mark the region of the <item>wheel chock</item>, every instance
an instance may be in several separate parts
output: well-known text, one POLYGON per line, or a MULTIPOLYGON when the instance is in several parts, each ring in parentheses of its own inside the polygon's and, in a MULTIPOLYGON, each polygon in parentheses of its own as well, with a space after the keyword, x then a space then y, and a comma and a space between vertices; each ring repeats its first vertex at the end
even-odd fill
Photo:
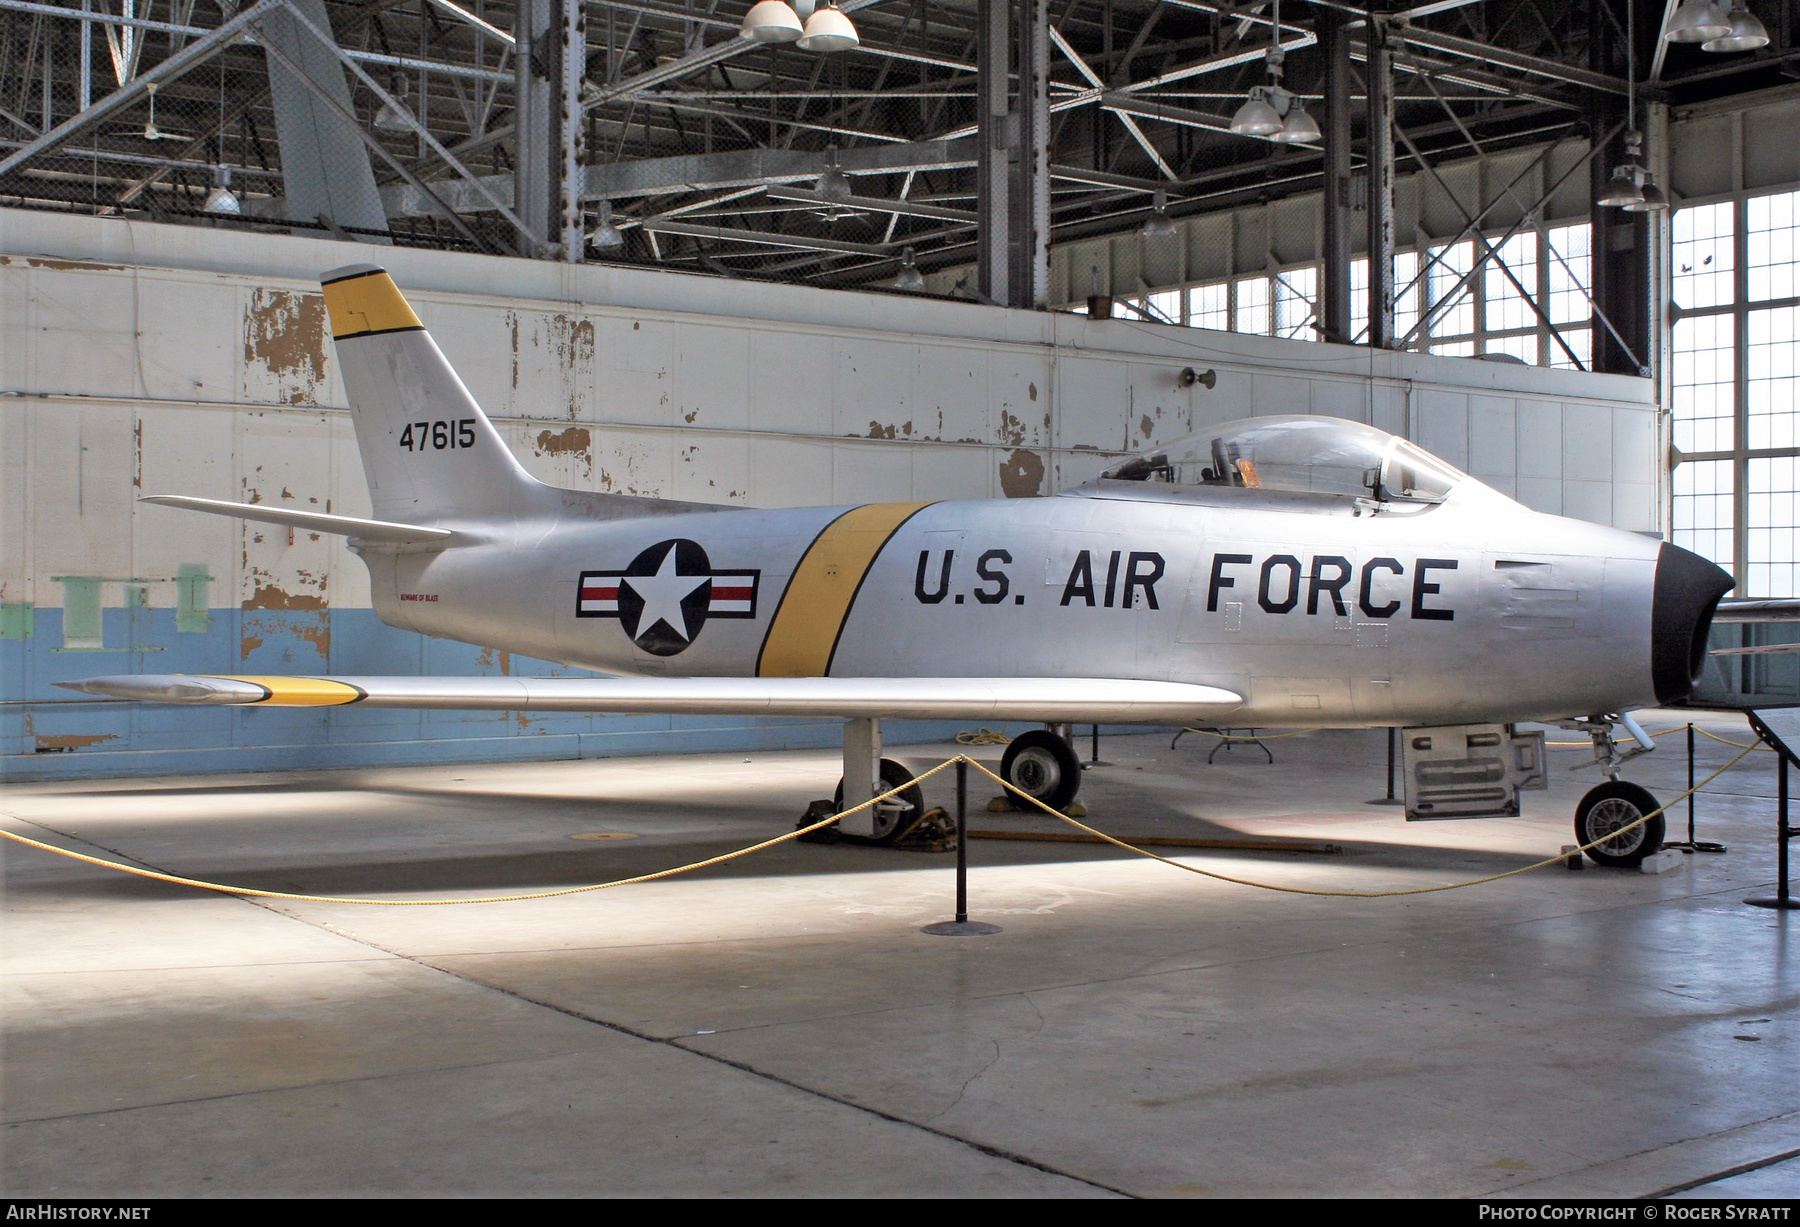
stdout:
POLYGON ((1644 874, 1661 874, 1680 869, 1685 861, 1680 853, 1672 850, 1662 850, 1647 856, 1639 863, 1638 870, 1644 874))
POLYGON ((997 813, 1015 812, 1017 808, 1009 796, 1002 794, 991 799, 986 806, 988 812, 997 813))
POLYGON ((1561 850, 1564 867, 1571 871, 1582 871, 1586 866, 1586 859, 1579 845, 1562 845, 1561 850))
MULTIPOLYGON (((808 827, 834 815, 837 811, 834 803, 827 798, 812 801, 797 824, 796 830, 808 827)), ((798 837, 797 842, 824 844, 834 844, 840 841, 842 837, 837 825, 830 825, 798 837)))

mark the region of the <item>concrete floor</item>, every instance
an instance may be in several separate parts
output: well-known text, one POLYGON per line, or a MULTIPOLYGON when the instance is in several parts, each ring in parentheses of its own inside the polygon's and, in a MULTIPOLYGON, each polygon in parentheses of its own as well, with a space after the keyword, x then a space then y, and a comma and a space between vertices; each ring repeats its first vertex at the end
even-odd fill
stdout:
MULTIPOLYGON (((951 856, 796 844, 687 878, 542 901, 440 909, 254 901, 146 882, 9 844, 5 850, 4 1093, 0 1189, 10 1196, 253 1194, 1144 1195, 1626 1196, 1693 1186, 1687 1196, 1800 1196, 1800 1127, 1795 918, 1742 905, 1773 879, 1772 755, 1756 755, 1707 791, 1699 833, 1731 847, 1664 875, 1551 868, 1464 891, 1375 901, 1280 894, 1212 881, 1102 847, 975 841, 972 913, 1005 928, 993 938, 935 938, 917 932, 952 909, 951 856)), ((10 786, 7 828, 189 876, 271 889, 384 897, 456 897, 583 884, 686 862, 783 831, 836 781, 833 754, 792 753, 10 786)), ((1207 851, 1185 863, 1281 885, 1378 890, 1460 880, 1530 863, 1569 842, 1573 801, 1595 781, 1582 749, 1552 752, 1552 790, 1529 794, 1523 819, 1415 824, 1362 801, 1382 789, 1382 733, 1320 733, 1273 742, 1277 765, 1239 748, 1206 765, 1206 738, 1109 737, 1083 792, 1097 826, 1124 833, 1292 835, 1342 844, 1342 855, 1207 851)), ((1670 796, 1686 771, 1678 735, 1626 775, 1670 796)), ((1037 828, 1039 819, 978 813, 977 827, 1037 828)), ((919 746, 898 753, 918 770, 952 751, 919 746)), ((1706 727, 1745 740, 1743 721, 1721 716, 1706 727)), ((1702 740, 1702 770, 1735 752, 1702 740)), ((1651 712, 1652 730, 1684 718, 1651 712)))

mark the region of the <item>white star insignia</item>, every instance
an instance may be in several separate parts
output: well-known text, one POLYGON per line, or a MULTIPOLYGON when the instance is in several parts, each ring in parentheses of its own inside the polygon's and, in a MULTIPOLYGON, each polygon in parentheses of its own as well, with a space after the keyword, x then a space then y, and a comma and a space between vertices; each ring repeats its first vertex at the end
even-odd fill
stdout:
POLYGON ((683 600, 701 585, 710 581, 709 575, 687 576, 678 574, 676 568, 677 547, 671 543, 654 576, 623 576, 620 581, 631 588, 644 602, 636 633, 640 636, 662 620, 686 642, 692 639, 682 607, 683 600))

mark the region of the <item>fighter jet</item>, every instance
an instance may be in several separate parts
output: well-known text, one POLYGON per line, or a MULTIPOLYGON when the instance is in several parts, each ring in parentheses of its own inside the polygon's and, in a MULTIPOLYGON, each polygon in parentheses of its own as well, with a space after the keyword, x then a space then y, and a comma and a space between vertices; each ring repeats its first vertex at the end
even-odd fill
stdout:
MULTIPOLYGON (((1608 779, 1582 801, 1575 828, 1585 845, 1657 808, 1650 793, 1617 779, 1619 764, 1649 744, 1628 713, 1685 697, 1701 675, 1711 614, 1733 580, 1709 561, 1655 538, 1532 511, 1401 438, 1356 422, 1302 415, 1228 421, 1114 465, 1054 497, 754 510, 553 487, 526 474, 384 269, 359 264, 325 274, 323 291, 374 511, 370 519, 161 494, 141 501, 344 536, 371 572, 374 609, 386 624, 607 674, 572 678, 112 676, 64 684, 95 695, 190 705, 333 706, 837 717, 847 721, 841 808, 909 782, 905 769, 879 752, 882 718, 933 718, 1042 723, 1009 743, 1002 774, 1057 809, 1073 802, 1083 773, 1069 736, 1073 722, 1248 728, 1403 728, 1410 818, 1518 813, 1518 790, 1543 785, 1542 733, 1520 734, 1521 721, 1583 728, 1608 779), (1641 746, 1621 750, 1613 727, 1631 730, 1641 746)), ((884 807, 845 819, 847 836, 891 841, 923 803, 915 786, 884 807)), ((1634 864, 1662 841, 1660 817, 1595 849, 1603 864, 1634 864)))

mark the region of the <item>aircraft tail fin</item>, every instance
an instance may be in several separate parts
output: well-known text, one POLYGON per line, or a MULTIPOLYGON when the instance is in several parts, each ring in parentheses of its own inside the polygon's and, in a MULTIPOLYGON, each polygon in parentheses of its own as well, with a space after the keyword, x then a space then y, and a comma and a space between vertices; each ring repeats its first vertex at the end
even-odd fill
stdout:
POLYGON ((385 270, 372 265, 354 265, 329 271, 320 278, 376 519, 414 524, 463 515, 512 515, 524 512, 541 485, 524 471, 385 270))

